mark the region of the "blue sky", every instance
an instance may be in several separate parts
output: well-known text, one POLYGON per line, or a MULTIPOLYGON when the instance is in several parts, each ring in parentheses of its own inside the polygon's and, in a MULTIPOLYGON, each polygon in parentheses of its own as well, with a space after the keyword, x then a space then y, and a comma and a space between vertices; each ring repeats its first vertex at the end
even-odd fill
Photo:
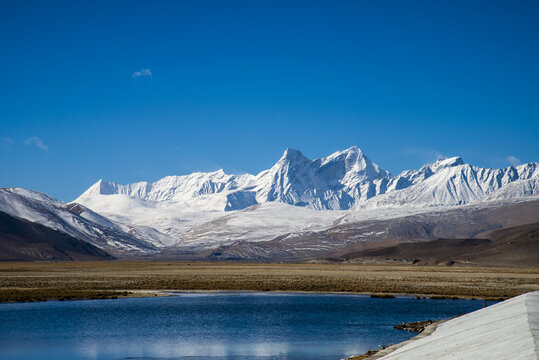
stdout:
POLYGON ((441 157, 459 155, 467 162, 478 166, 499 167, 539 160, 539 1, 344 1, 309 2, 271 1, 65 1, 0 1, 0 187, 19 186, 38 190, 69 202, 100 178, 123 183, 145 180, 154 181, 167 175, 222 169, 231 173, 256 173, 273 165, 287 147, 297 148, 313 159, 356 145, 383 168, 395 174, 441 157))

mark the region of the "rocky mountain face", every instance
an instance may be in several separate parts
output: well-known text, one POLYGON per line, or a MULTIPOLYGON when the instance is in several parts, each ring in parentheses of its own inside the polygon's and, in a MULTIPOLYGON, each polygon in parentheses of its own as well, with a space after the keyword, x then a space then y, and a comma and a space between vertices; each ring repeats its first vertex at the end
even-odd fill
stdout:
POLYGON ((358 201, 369 198, 381 193, 383 190, 384 178, 387 182, 391 177, 388 172, 380 168, 363 154, 359 148, 352 147, 347 150, 335 153, 325 158, 310 160, 304 156, 298 150, 287 149, 281 158, 271 169, 264 171, 257 175, 254 190, 257 194, 256 198, 259 203, 277 201, 298 206, 304 206, 319 210, 325 209, 338 210, 350 209, 358 201))

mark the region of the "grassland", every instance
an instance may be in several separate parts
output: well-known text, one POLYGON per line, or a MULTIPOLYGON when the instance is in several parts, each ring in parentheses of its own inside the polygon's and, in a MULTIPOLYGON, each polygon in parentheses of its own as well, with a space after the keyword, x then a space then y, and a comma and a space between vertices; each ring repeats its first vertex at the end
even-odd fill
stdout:
POLYGON ((36 262, 0 263, 0 301, 29 301, 59 299, 111 298, 133 296, 155 296, 165 290, 196 290, 200 291, 217 290, 289 291, 324 292, 347 292, 377 294, 413 294, 422 296, 503 299, 534 290, 539 290, 539 268, 452 267, 438 266, 388 266, 344 264, 289 264, 173 262, 100 261, 96 262, 76 262, 42 263, 36 262))

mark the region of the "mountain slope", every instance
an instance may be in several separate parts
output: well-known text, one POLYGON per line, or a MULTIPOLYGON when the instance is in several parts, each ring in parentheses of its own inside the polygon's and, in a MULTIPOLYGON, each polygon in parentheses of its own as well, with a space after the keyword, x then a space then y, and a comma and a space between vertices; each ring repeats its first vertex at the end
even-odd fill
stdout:
POLYGON ((426 242, 442 238, 449 239, 484 238, 493 230, 531 223, 539 222, 539 200, 494 202, 439 209, 435 211, 425 211, 408 215, 398 212, 383 210, 376 210, 387 217, 358 219, 353 217, 340 217, 335 225, 320 231, 308 231, 285 234, 266 241, 236 241, 229 244, 224 243, 211 251, 205 250, 200 253, 201 257, 213 259, 274 260, 301 260, 325 257, 339 257, 346 254, 369 249, 397 245, 404 242, 426 242))
POLYGON ((14 217, 0 211, 0 261, 55 260, 109 260, 115 258, 102 250, 86 242, 77 239, 64 233, 30 221, 14 217))
POLYGON ((18 188, 0 188, 0 211, 16 217, 40 224, 69 235, 74 238, 84 241, 114 254, 149 253, 155 252, 154 246, 127 233, 119 226, 106 218, 79 204, 65 204, 53 198, 39 192, 18 188))
POLYGON ((197 251, 235 242, 240 241, 256 242, 272 239, 286 233, 294 232, 319 231, 338 223, 344 215, 341 211, 318 211, 302 207, 294 206, 277 202, 259 204, 239 211, 225 213, 225 214, 191 226, 185 231, 180 234, 180 241, 168 250, 192 248, 197 251))
POLYGON ((441 239, 427 242, 415 243, 403 243, 398 245, 367 250, 342 255, 341 258, 347 262, 369 262, 376 261, 407 262, 417 264, 434 264, 445 263, 451 265, 456 263, 507 266, 539 266, 539 223, 533 223, 491 231, 486 238, 464 239, 441 239))

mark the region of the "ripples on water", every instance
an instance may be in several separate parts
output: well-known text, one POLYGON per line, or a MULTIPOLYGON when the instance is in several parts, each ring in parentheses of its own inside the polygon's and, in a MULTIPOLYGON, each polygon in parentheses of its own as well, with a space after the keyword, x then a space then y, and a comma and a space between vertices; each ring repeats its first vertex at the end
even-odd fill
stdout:
POLYGON ((414 334, 392 329, 394 325, 402 322, 443 319, 480 309, 480 300, 417 300, 412 297, 398 297, 394 299, 371 298, 363 295, 269 293, 224 293, 185 293, 170 297, 30 303, 0 304, 0 359, 170 359, 259 360, 285 359, 292 360, 315 359, 338 359, 409 339, 414 334))

